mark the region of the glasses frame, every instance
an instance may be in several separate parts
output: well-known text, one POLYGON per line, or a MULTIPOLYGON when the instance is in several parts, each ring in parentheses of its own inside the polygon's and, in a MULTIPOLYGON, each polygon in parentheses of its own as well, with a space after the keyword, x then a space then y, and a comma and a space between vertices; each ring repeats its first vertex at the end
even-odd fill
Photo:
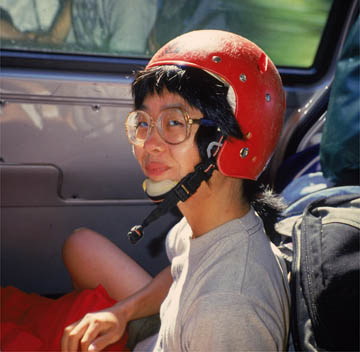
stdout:
POLYGON ((139 146, 143 146, 150 136, 152 131, 155 126, 159 135, 165 143, 172 145, 177 145, 182 143, 188 139, 190 135, 192 125, 195 124, 209 126, 215 126, 214 122, 208 119, 206 119, 202 116, 192 118, 186 110, 180 107, 168 107, 170 108, 163 109, 157 117, 156 122, 154 120, 148 113, 142 110, 134 110, 128 113, 125 124, 127 136, 131 144, 139 146), (161 119, 159 117, 165 110, 176 109, 181 111, 184 117, 186 126, 186 132, 185 137, 182 141, 174 143, 166 140, 162 134, 162 131, 160 123, 161 119), (130 128, 128 123, 130 116, 134 114, 139 112, 145 115, 148 119, 150 123, 147 132, 146 138, 142 142, 136 141, 136 137, 135 139, 130 138, 129 133, 130 128))

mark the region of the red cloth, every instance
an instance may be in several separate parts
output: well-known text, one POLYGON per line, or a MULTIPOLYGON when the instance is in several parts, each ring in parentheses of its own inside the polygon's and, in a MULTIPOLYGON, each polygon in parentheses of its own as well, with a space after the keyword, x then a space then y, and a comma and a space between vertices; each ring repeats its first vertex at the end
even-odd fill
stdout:
MULTIPOLYGON (((116 302, 107 293, 104 287, 100 286, 93 290, 75 291, 64 296, 58 299, 51 299, 35 294, 28 294, 20 290, 13 287, 1 288, 1 326, 0 345, 1 351, 60 351, 61 347, 61 340, 63 333, 65 327, 82 318, 86 313, 100 310, 111 306, 116 302)), ((127 340, 127 335, 125 334, 120 341, 107 347, 104 351, 130 351, 125 345, 127 340)))

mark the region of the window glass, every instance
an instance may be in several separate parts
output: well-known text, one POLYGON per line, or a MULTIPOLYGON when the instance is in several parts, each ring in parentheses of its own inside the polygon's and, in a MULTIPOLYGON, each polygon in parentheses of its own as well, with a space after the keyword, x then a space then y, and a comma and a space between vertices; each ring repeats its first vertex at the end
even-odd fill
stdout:
POLYGON ((163 44, 177 35, 191 30, 209 28, 223 29, 238 33, 254 41, 265 50, 277 65, 287 66, 308 67, 312 65, 327 18, 333 0, 175 0, 0 0, 1 26, 1 46, 8 49, 118 56, 148 58, 163 44))

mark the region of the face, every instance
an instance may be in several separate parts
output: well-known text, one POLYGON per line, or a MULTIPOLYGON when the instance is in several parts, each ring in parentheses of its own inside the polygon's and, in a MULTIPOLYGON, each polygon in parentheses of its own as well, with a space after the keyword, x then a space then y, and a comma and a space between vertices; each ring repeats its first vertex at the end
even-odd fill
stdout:
MULTIPOLYGON (((200 162, 200 156, 194 138, 199 125, 192 125, 189 138, 177 145, 171 145, 165 142, 159 134, 156 128, 152 129, 151 134, 142 147, 134 145, 134 153, 146 177, 156 182, 168 179, 178 181, 189 173, 193 171, 195 166, 200 162)), ((178 107, 186 110, 191 118, 199 118, 203 114, 197 109, 189 106, 183 98, 178 95, 170 93, 165 90, 160 96, 156 94, 147 96, 140 108, 151 116, 155 123, 160 113, 165 109, 172 107, 178 107)))

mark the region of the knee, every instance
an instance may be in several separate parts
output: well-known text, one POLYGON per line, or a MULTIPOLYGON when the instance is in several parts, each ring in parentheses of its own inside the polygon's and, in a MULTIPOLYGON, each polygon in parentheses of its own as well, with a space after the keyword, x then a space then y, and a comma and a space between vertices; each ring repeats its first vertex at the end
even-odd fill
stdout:
POLYGON ((63 245, 62 252, 63 259, 66 265, 67 265, 80 256, 86 255, 91 246, 95 243, 97 238, 101 236, 95 232, 87 228, 80 228, 73 231, 68 237, 65 241, 63 245))

